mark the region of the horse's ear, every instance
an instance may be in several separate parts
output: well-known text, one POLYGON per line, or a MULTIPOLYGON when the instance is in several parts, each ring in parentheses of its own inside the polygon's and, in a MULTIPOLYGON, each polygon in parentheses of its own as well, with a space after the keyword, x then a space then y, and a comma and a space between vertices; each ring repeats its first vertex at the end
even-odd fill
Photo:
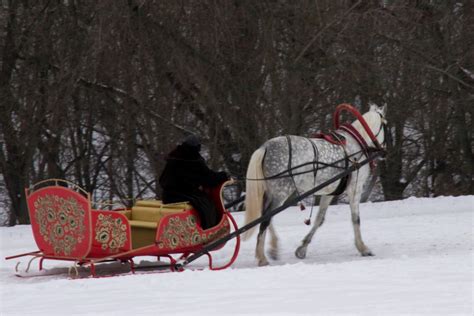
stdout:
POLYGON ((386 103, 385 103, 383 107, 382 106, 381 110, 383 117, 386 117, 387 109, 388 107, 386 103))
POLYGON ((375 104, 373 103, 370 103, 370 111, 376 111, 380 108, 375 104))

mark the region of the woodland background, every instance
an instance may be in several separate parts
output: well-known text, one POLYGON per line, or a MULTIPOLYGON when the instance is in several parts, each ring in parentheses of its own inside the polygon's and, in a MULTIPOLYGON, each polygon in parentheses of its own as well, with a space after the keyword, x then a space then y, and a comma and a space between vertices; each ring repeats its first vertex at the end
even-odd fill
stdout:
POLYGON ((167 153, 190 131, 203 137, 205 155, 212 168, 225 170, 237 177, 244 177, 250 154, 268 138, 285 134, 309 135, 315 131, 331 129, 331 117, 337 104, 352 103, 365 113, 371 102, 388 106, 388 119, 392 140, 388 145, 389 156, 379 166, 373 179, 378 181, 383 199, 392 200, 414 195, 426 196, 473 194, 474 28, 474 1, 426 0, 310 0, 173 1, 107 0, 96 1, 62 0, 39 1, 23 0, 2 0, 0 11, 0 196, 5 225, 29 222, 23 189, 38 181, 49 178, 65 178, 80 185, 99 199, 121 200, 129 204, 129 198, 160 196, 158 180, 167 153))

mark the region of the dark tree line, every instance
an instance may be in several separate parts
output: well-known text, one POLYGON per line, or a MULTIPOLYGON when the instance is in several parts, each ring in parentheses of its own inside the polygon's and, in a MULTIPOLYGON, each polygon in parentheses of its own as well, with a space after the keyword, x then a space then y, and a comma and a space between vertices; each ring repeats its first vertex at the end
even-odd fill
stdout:
POLYGON ((337 104, 349 101, 365 112, 371 102, 387 106, 392 142, 388 143, 389 155, 379 166, 380 181, 385 199, 399 199, 409 195, 427 196, 474 193, 473 174, 474 30, 473 1, 410 0, 226 1, 178 1, 110 0, 100 1, 54 0, 47 1, 3 0, 0 13, 0 138, 0 168, 8 204, 8 225, 28 222, 23 188, 45 178, 65 178, 94 193, 96 199, 119 199, 126 203, 132 197, 160 195, 157 182, 167 152, 189 131, 203 136, 205 150, 212 167, 225 169, 235 176, 243 176, 251 153, 268 138, 284 134, 310 135, 314 131, 331 129, 331 116, 337 104))

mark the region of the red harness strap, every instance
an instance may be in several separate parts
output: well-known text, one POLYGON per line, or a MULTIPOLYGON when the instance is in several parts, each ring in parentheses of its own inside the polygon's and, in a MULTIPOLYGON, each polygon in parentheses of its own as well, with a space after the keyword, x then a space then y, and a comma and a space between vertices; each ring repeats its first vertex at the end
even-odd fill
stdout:
POLYGON ((340 135, 335 132, 331 132, 330 134, 325 134, 320 132, 318 133, 312 134, 311 137, 312 138, 322 139, 329 142, 329 143, 342 146, 346 145, 347 142, 344 136, 340 135))
MULTIPOLYGON (((347 111, 353 114, 359 121, 375 146, 378 150, 382 150, 382 147, 375 136, 374 135, 363 117, 352 105, 345 103, 338 105, 337 107, 333 117, 334 128, 339 130, 340 126, 339 115, 341 111, 347 111)), ((365 147, 368 148, 368 146, 365 147)))
MULTIPOLYGON (((361 148, 366 156, 369 157, 369 153, 370 149, 367 143, 359 132, 351 125, 347 123, 346 123, 339 125, 339 129, 346 132, 351 136, 354 138, 361 148)), ((377 161, 373 160, 369 163, 371 170, 372 168, 373 171, 376 166, 376 162, 377 161)))
POLYGON ((366 142, 360 133, 351 125, 347 123, 342 123, 344 124, 340 125, 339 129, 346 132, 354 138, 360 146, 363 151, 367 154, 368 152, 368 148, 369 148, 366 142))

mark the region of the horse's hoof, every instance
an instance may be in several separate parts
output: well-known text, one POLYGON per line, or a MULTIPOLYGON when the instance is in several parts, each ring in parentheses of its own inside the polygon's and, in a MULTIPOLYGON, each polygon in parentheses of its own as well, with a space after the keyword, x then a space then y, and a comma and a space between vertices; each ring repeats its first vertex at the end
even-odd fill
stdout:
POLYGON ((268 266, 269 264, 270 263, 266 260, 259 260, 258 265, 259 267, 268 266))
POLYGON ((268 254, 272 260, 278 260, 279 258, 278 251, 275 249, 273 249, 269 251, 268 254))
POLYGON ((363 257, 370 256, 374 256, 374 255, 371 251, 367 249, 366 251, 361 252, 361 254, 363 257))
POLYGON ((301 246, 297 248, 295 252, 295 256, 300 259, 304 259, 306 256, 306 248, 302 246, 301 246))

